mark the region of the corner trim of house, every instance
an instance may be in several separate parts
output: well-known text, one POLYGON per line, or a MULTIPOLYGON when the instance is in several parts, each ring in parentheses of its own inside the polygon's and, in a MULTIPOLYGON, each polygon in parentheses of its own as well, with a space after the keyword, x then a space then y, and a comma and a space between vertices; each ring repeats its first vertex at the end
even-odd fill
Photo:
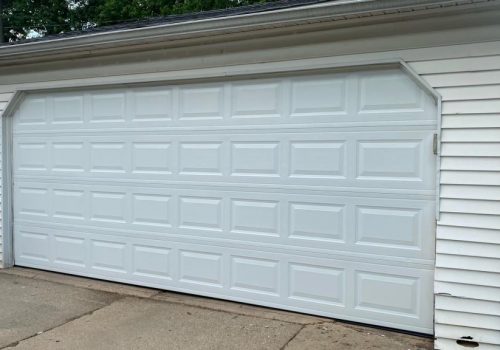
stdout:
POLYGON ((2 167, 2 219, 3 223, 2 227, 3 251, 3 268, 8 268, 14 266, 14 251, 13 218, 13 201, 12 161, 13 156, 12 151, 12 120, 13 114, 24 98, 25 93, 17 90, 14 94, 2 115, 2 157, 1 161, 2 167))

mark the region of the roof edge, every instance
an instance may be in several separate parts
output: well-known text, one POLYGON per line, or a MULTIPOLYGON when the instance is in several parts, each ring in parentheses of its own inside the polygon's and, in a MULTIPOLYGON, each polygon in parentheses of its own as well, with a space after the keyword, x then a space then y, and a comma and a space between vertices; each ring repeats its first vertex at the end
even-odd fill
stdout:
POLYGON ((496 6, 500 4, 499 0, 483 0, 479 2, 472 0, 463 5, 464 1, 448 0, 340 0, 270 10, 272 11, 241 14, 222 17, 199 19, 134 28, 97 32, 74 36, 0 46, 0 63, 27 57, 31 58, 49 55, 63 54, 93 49, 106 49, 121 46, 130 46, 158 41, 175 40, 184 40, 211 35, 219 35, 260 30, 269 28, 294 26, 307 23, 346 20, 357 18, 369 18, 390 13, 403 13, 408 16, 414 16, 419 10, 439 9, 443 11, 454 10, 458 7, 462 8, 496 6))

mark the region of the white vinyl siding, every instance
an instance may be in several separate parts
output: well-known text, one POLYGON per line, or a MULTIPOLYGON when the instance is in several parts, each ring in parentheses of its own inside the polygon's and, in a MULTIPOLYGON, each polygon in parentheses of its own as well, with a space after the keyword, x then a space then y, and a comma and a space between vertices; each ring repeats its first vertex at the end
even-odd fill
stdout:
POLYGON ((421 61, 409 63, 411 67, 442 96, 441 173, 440 204, 440 218, 437 229, 435 285, 435 332, 437 349, 464 349, 455 342, 462 337, 469 337, 480 344, 479 349, 492 349, 500 346, 500 190, 500 100, 500 54, 490 56, 421 61))

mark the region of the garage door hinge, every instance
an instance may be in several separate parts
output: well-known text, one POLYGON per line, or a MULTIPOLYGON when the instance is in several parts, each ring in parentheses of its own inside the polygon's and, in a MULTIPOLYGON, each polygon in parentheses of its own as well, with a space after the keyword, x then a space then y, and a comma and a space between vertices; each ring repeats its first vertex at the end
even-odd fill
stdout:
POLYGON ((438 153, 438 134, 434 134, 433 141, 433 152, 436 156, 438 153))

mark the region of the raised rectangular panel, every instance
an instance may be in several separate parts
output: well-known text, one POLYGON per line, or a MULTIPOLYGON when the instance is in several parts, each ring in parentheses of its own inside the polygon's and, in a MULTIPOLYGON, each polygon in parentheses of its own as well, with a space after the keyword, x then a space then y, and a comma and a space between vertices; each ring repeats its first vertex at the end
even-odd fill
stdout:
POLYGON ((180 197, 179 216, 179 222, 181 228, 216 231, 222 231, 222 198, 188 197, 180 197))
POLYGON ((17 170, 26 171, 46 171, 48 164, 48 151, 46 143, 17 143, 17 149, 15 153, 14 161, 17 166, 16 167, 17 170))
POLYGON ((172 160, 172 156, 171 143, 167 142, 134 142, 132 145, 132 172, 135 173, 162 174, 171 174, 172 170, 171 166, 172 160))
POLYGON ((364 76, 360 77, 360 103, 359 107, 360 113, 393 113, 409 111, 423 111, 423 91, 409 76, 400 71, 389 74, 387 72, 373 73, 368 73, 364 76))
POLYGON ((180 251, 180 281, 194 284, 198 284, 211 286, 222 287, 222 255, 195 251, 180 251))
POLYGON ((170 196, 145 194, 134 194, 133 196, 132 211, 133 223, 142 225, 163 226, 171 227, 171 214, 170 203, 171 199, 170 196))
POLYGON ((344 270, 335 268, 312 265, 305 264, 291 263, 289 266, 289 286, 288 297, 292 299, 321 304, 325 304, 337 306, 344 306, 345 300, 346 277, 344 270))
POLYGON ((235 233, 240 233, 258 235, 279 236, 279 202, 273 201, 261 201, 237 199, 231 201, 231 231, 235 233))
POLYGON ((232 142, 231 159, 232 171, 231 175, 278 177, 279 175, 279 142, 232 142))
POLYGON ((388 140, 386 141, 359 141, 358 146, 357 175, 358 179, 394 180, 405 181, 423 181, 422 176, 421 160, 422 145, 420 141, 414 140, 388 140))
POLYGON ((342 179, 346 177, 345 168, 345 142, 313 141, 295 141, 290 143, 290 176, 304 178, 327 178, 342 179))
POLYGON ((53 100, 53 107, 52 122, 55 124, 78 123, 83 123, 83 96, 56 96, 53 100))
POLYGON ((86 156, 84 153, 84 144, 81 142, 54 142, 52 145, 52 151, 51 155, 52 163, 52 170, 55 171, 83 172, 85 169, 85 164, 86 156))
POLYGON ((91 122, 119 122, 125 120, 125 95, 122 93, 103 93, 99 94, 93 94, 91 97, 91 122))
POLYGON ((69 190, 55 189, 53 192, 53 216, 58 218, 62 218, 83 220, 85 217, 85 195, 83 191, 75 190, 69 190))
POLYGON ((299 79, 292 81, 291 110, 291 117, 297 117, 304 116, 308 117, 321 116, 334 116, 340 114, 346 114, 346 85, 344 75, 337 78, 333 77, 329 78, 299 79))
POLYGON ((290 232, 290 238, 306 240, 331 241, 342 242, 345 237, 345 207, 342 205, 324 204, 308 203, 290 203, 289 208, 290 232))
POLYGON ((172 279, 171 274, 171 249, 159 247, 155 247, 139 245, 133 245, 133 274, 135 275, 155 278, 168 279, 168 280, 172 279))
POLYGON ((379 246, 390 246, 394 247, 418 249, 420 242, 420 232, 421 210, 417 209, 391 208, 375 207, 356 207, 356 244, 379 246))
POLYGON ((124 173, 126 168, 127 155, 125 143, 119 142, 105 143, 107 142, 98 142, 94 143, 91 143, 91 172, 101 172, 124 173))
POLYGON ((418 307, 419 279, 413 277, 379 273, 371 272, 355 271, 355 309, 386 313, 388 314, 401 315, 416 317, 419 312, 418 307))
POLYGON ((126 244, 114 242, 93 240, 91 246, 91 258, 92 256, 91 265, 93 269, 104 270, 112 272, 126 273, 126 260, 127 256, 126 251, 126 244))
POLYGON ((74 266, 75 267, 85 267, 85 263, 87 250, 87 247, 85 243, 85 240, 81 238, 64 236, 59 235, 55 235, 53 239, 53 247, 54 263, 58 264, 74 266))
POLYGON ((18 124, 23 125, 38 125, 46 123, 46 98, 39 98, 29 97, 20 105, 18 124))
POLYGON ((222 175, 222 157, 221 153, 222 149, 222 143, 218 142, 200 142, 196 143, 180 143, 179 152, 179 171, 181 174, 202 175, 222 175))
POLYGON ((37 216, 42 216, 46 217, 49 215, 48 210, 49 209, 48 204, 49 203, 48 196, 48 190, 43 188, 32 188, 22 187, 18 189, 17 201, 15 204, 18 209, 17 212, 22 215, 37 216))
POLYGON ((91 203, 90 207, 91 213, 90 218, 94 221, 99 221, 121 223, 126 222, 125 214, 126 202, 125 193, 91 192, 91 203))
POLYGON ((170 120, 172 117, 172 92, 169 90, 162 90, 158 91, 152 90, 147 91, 136 91, 134 94, 134 111, 133 120, 138 121, 170 120))
POLYGON ((50 247, 49 236, 46 234, 30 232, 20 230, 16 236, 17 239, 15 247, 16 251, 20 254, 17 255, 22 259, 31 260, 37 262, 48 262, 50 255, 50 247))
POLYGON ((250 258, 246 257, 231 257, 231 278, 230 287, 231 289, 249 292, 267 294, 277 296, 279 292, 279 262, 274 260, 250 258))
POLYGON ((180 92, 180 120, 193 119, 191 120, 216 119, 223 119, 223 90, 222 86, 216 86, 214 87, 180 88, 180 92))
POLYGON ((256 84, 234 85, 232 89, 232 109, 231 116, 238 118, 251 118, 274 117, 279 117, 281 112, 281 91, 279 83, 267 83, 265 84, 256 84))

